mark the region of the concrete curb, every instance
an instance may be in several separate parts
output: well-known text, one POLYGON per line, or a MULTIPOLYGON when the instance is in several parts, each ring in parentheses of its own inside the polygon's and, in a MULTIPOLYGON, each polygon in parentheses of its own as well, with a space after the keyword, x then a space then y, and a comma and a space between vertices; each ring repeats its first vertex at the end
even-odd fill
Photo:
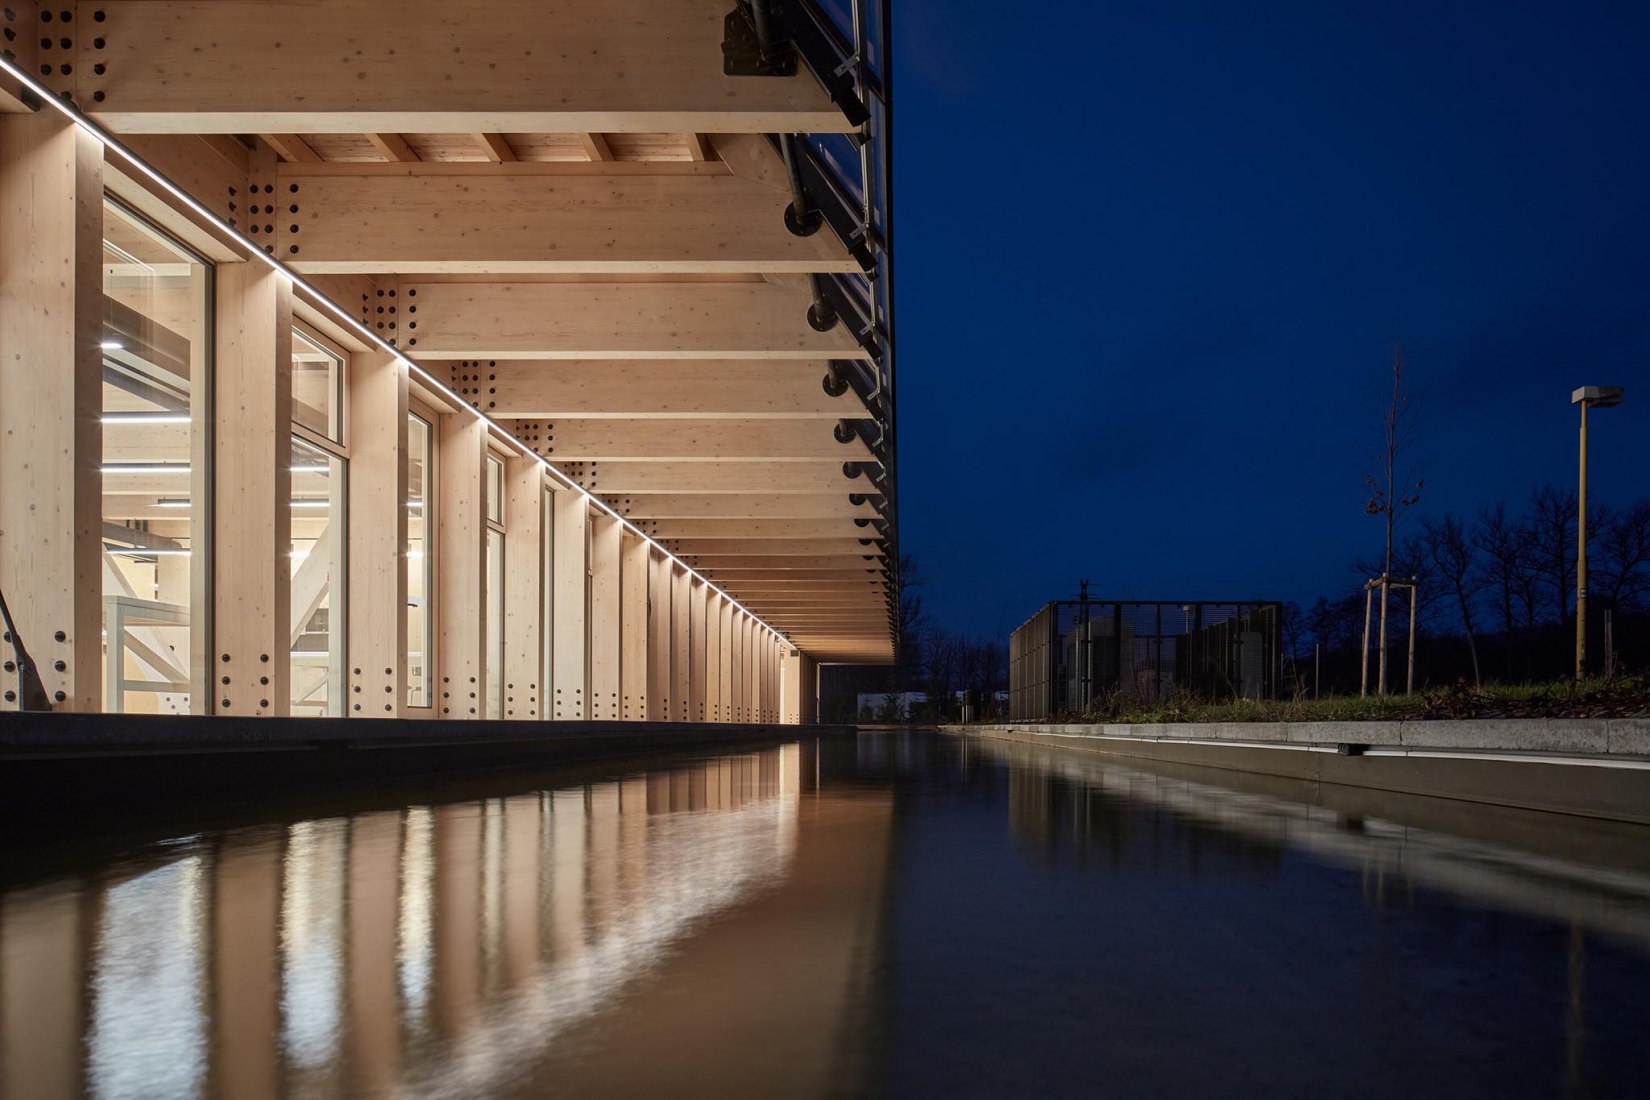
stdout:
POLYGON ((1596 756, 1650 757, 1650 718, 1622 719, 1503 719, 1342 722, 1086 723, 1000 723, 958 728, 965 732, 995 732, 1075 738, 1108 738, 1147 741, 1215 741, 1235 744, 1316 746, 1361 745, 1421 750, 1532 753, 1596 756))

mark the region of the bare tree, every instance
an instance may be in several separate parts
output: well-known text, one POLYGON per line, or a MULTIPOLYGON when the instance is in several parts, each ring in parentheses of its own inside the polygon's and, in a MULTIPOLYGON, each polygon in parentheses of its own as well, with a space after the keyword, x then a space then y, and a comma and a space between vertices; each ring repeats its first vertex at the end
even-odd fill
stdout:
POLYGON ((1505 677, 1512 678, 1512 639, 1516 625, 1514 610, 1518 589, 1517 581, 1524 539, 1516 521, 1508 518, 1504 502, 1497 502, 1494 506, 1481 509, 1470 536, 1474 546, 1485 555, 1487 579, 1495 594, 1497 606, 1500 611, 1506 646, 1505 677))
POLYGON ((1572 608, 1571 597, 1576 585, 1575 528, 1577 517, 1577 499, 1574 490, 1556 488, 1550 485, 1538 488, 1532 492, 1527 513, 1527 525, 1531 533, 1534 562, 1551 594, 1557 621, 1562 626, 1568 619, 1572 608))
POLYGON ((1424 551, 1438 580, 1449 588, 1457 604, 1473 667, 1474 682, 1481 685, 1482 679, 1472 614, 1473 603, 1484 586, 1474 545, 1461 521, 1455 515, 1446 515, 1442 520, 1425 522, 1422 540, 1424 551))
POLYGON ((1380 587, 1380 630, 1377 688, 1379 695, 1387 694, 1388 595, 1392 572, 1394 528, 1400 513, 1418 502, 1424 482, 1413 469, 1404 464, 1405 453, 1414 439, 1419 419, 1419 406, 1413 391, 1406 387, 1404 375, 1405 358, 1401 343, 1393 347, 1391 396, 1383 417, 1383 448, 1377 459, 1376 470, 1364 478, 1371 495, 1365 505, 1366 513, 1383 517, 1385 541, 1380 587))
POLYGON ((923 607, 922 597, 918 591, 924 581, 914 557, 906 553, 900 557, 897 580, 899 610, 897 666, 894 670, 896 682, 901 685, 908 684, 915 675, 919 675, 922 656, 921 640, 929 622, 923 607))
POLYGON ((1592 526, 1597 532, 1598 549, 1596 557, 1600 589, 1614 607, 1625 609, 1636 606, 1650 596, 1650 500, 1638 502, 1621 511, 1600 509, 1597 520, 1592 526))

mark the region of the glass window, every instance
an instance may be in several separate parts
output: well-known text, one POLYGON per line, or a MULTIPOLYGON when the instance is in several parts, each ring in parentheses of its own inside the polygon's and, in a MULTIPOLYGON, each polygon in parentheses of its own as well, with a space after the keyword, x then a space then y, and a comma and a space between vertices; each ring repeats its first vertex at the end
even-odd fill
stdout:
POLYGON ((344 359, 302 331, 294 329, 292 345, 292 416, 294 424, 335 442, 343 443, 344 359))
POLYGON ((117 203, 104 202, 101 420, 103 429, 101 582, 105 652, 104 710, 139 713, 205 713, 208 708, 210 526, 209 494, 211 334, 211 267, 117 203))
POLYGON ((554 696, 554 598, 554 493, 547 488, 542 495, 542 517, 543 545, 541 567, 541 590, 543 594, 541 663, 540 682, 542 686, 540 713, 547 718, 551 716, 554 696))
POLYGON ((485 659, 483 683, 484 718, 504 717, 504 629, 503 618, 504 596, 504 463, 499 456, 488 452, 485 459, 485 488, 487 521, 484 587, 484 615, 485 659))
POLYGON ((504 466, 502 460, 495 455, 489 454, 486 459, 486 504, 487 520, 491 523, 503 525, 504 521, 504 466))
POLYGON ((503 614, 504 533, 491 527, 487 530, 485 575, 486 595, 486 653, 484 694, 486 718, 498 718, 503 716, 503 681, 504 647, 503 614))
POLYGON ((344 713, 345 609, 342 586, 344 577, 346 460, 295 434, 291 442, 291 591, 290 712, 295 716, 336 716, 344 713))
POLYGON ((432 707, 432 664, 429 656, 433 642, 431 610, 431 575, 432 557, 428 543, 431 477, 431 422, 409 412, 407 452, 407 518, 406 553, 408 617, 407 644, 408 706, 432 707))

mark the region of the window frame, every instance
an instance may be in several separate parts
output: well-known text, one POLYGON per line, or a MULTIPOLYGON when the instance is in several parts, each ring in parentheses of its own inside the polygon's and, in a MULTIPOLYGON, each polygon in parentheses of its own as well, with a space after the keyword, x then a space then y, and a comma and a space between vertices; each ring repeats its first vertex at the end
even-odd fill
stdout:
MULTIPOLYGON (((349 526, 350 505, 349 476, 350 449, 347 442, 349 376, 351 369, 351 351, 316 330, 312 325, 295 317, 291 325, 293 340, 303 338, 339 360, 335 398, 338 402, 338 441, 289 417, 291 437, 321 451, 339 463, 337 532, 333 538, 338 558, 329 593, 329 631, 335 634, 336 652, 329 652, 329 690, 326 717, 343 717, 348 713, 345 698, 348 686, 349 642, 349 557, 350 553, 349 526), (332 687, 338 688, 336 700, 332 696, 332 687), (331 625, 335 615, 337 626, 331 625)), ((290 692, 292 649, 288 648, 290 692)))
MULTIPOLYGON (((438 593, 439 575, 436 569, 438 551, 435 537, 440 469, 440 448, 438 444, 438 429, 442 412, 416 395, 409 394, 407 415, 420 421, 425 427, 426 448, 424 458, 422 561, 424 588, 426 637, 422 639, 425 687, 425 702, 411 703, 413 685, 409 679, 405 704, 408 709, 433 714, 435 709, 436 663, 436 648, 440 630, 438 593)), ((404 562, 411 549, 404 537, 402 551, 404 562)), ((410 447, 402 457, 404 464, 410 460, 410 447)), ((408 646, 412 640, 409 623, 408 646)), ((403 654, 404 661, 411 654, 403 654)))

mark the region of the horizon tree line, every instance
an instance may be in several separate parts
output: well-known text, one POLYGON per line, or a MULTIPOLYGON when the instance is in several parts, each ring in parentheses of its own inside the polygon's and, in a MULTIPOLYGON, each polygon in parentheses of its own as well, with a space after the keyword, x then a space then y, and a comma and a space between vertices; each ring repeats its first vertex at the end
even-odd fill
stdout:
MULTIPOLYGON (((1546 485, 1533 489, 1518 512, 1501 499, 1469 516, 1447 513, 1423 519, 1420 530, 1393 543, 1389 577, 1416 580, 1418 682, 1435 684, 1466 678, 1477 685, 1487 679, 1530 680, 1561 677, 1573 662, 1578 504, 1575 491, 1546 485)), ((1590 505, 1588 524, 1589 592, 1589 652, 1603 654, 1605 616, 1591 610, 1610 611, 1614 668, 1624 670, 1644 667, 1650 630, 1650 498, 1622 506, 1590 505)), ((1350 569, 1359 580, 1341 597, 1322 596, 1304 613, 1295 605, 1286 605, 1285 648, 1295 660, 1297 683, 1310 691, 1321 667, 1322 690, 1353 690, 1359 681, 1365 612, 1365 583, 1381 575, 1383 562, 1359 558, 1350 569)), ((1408 617, 1397 616, 1398 645, 1408 648, 1408 617)))

